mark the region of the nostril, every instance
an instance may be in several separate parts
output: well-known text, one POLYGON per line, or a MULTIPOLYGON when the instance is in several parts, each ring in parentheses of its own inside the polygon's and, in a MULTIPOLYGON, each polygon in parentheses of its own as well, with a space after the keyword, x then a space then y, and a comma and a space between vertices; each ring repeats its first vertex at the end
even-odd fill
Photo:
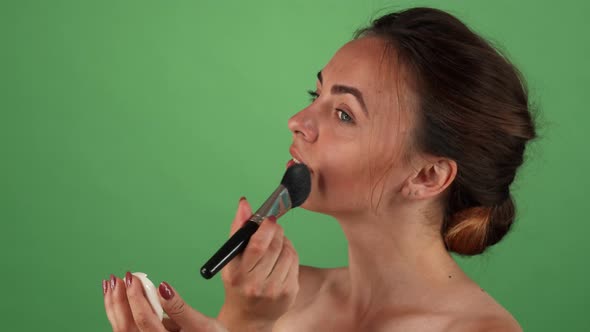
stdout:
POLYGON ((314 116, 310 111, 306 109, 301 111, 290 118, 288 122, 288 126, 290 130, 294 136, 301 136, 301 138, 307 141, 314 141, 317 137, 317 130, 314 116))

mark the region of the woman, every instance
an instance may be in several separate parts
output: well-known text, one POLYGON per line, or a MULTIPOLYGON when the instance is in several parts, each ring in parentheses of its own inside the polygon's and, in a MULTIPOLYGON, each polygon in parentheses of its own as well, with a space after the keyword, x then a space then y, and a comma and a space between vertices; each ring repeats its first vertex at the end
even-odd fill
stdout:
MULTIPOLYGON (((312 170, 312 191, 302 208, 333 216, 341 225, 349 243, 349 267, 327 269, 299 266, 296 252, 274 220, 266 220, 251 240, 246 250, 222 271, 227 298, 216 321, 186 306, 167 283, 160 285, 161 301, 171 320, 164 323, 169 330, 181 328, 185 331, 306 331, 521 331, 516 320, 462 271, 449 254, 476 255, 498 242, 510 229, 515 213, 510 186, 523 159, 526 143, 535 137, 526 88, 517 69, 484 40, 451 15, 436 9, 415 8, 382 16, 341 48, 319 73, 312 103, 289 120, 289 127, 293 134, 292 154, 295 162, 305 163, 312 170)), ((106 310, 114 330, 164 331, 144 299, 137 281, 128 275, 126 288, 121 280, 113 277, 105 295, 106 310)), ((251 213, 248 203, 242 198, 232 228, 233 233, 251 213)))

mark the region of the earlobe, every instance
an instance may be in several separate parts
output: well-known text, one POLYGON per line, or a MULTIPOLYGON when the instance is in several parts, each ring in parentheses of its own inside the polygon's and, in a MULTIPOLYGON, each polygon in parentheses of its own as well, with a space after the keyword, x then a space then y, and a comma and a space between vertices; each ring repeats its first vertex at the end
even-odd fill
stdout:
POLYGON ((406 185, 408 184, 404 185, 401 191, 402 196, 406 198, 409 198, 411 195, 411 191, 408 185, 406 185))

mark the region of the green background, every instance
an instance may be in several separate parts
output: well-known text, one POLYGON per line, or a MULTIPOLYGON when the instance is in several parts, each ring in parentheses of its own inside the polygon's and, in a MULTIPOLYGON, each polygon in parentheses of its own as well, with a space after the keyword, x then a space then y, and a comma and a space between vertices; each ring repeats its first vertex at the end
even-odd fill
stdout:
MULTIPOLYGON (((240 196, 245 195, 256 208, 275 187, 283 174, 291 139, 286 120, 308 103, 305 90, 314 87, 316 74, 354 31, 385 10, 425 4, 448 10, 507 52, 528 79, 531 98, 539 107, 540 139, 529 148, 528 159, 513 188, 520 209, 514 230, 502 243, 482 256, 459 260, 465 270, 516 317, 527 331, 590 331, 590 288, 588 281, 589 226, 585 211, 589 181, 587 90, 590 86, 588 1, 314 1, 49 1, 1 0, 0 5, 0 222, 1 330, 36 331, 106 331, 110 328, 103 309, 101 283, 111 272, 123 277, 126 270, 146 272, 155 283, 165 280, 177 288, 191 305, 209 315, 215 315, 223 302, 221 279, 205 281, 197 270, 226 237, 240 196)), ((281 219, 304 264, 326 267, 346 264, 346 243, 335 220, 298 209, 281 219)))

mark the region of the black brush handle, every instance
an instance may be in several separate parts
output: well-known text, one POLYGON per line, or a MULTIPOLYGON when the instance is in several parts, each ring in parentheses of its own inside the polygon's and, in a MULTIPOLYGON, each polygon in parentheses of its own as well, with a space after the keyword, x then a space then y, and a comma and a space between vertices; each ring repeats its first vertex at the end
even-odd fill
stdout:
POLYGON ((210 279, 230 261, 245 249, 251 237, 259 227, 259 224, 253 221, 249 221, 243 226, 231 237, 227 241, 203 266, 200 271, 202 276, 206 279, 210 279))

